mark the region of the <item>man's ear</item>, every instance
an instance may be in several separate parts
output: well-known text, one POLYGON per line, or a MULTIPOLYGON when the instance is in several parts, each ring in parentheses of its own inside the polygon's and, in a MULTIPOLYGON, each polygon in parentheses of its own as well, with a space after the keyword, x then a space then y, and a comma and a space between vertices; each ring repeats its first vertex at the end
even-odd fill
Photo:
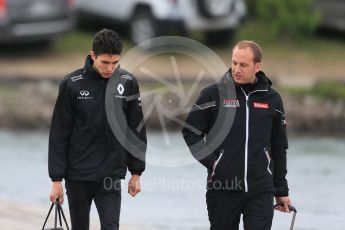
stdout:
POLYGON ((257 73, 261 70, 261 66, 262 66, 261 62, 257 62, 259 63, 255 63, 255 72, 257 73))
POLYGON ((90 55, 93 61, 95 60, 97 56, 96 55, 94 52, 94 51, 91 50, 90 53, 90 55))

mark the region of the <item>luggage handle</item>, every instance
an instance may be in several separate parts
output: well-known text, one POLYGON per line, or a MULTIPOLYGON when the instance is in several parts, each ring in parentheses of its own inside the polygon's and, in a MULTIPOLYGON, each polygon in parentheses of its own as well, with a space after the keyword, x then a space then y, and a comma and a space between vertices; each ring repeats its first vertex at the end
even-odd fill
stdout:
MULTIPOLYGON (((289 210, 293 212, 293 215, 290 227, 290 230, 293 230, 294 225, 296 216, 297 210, 294 206, 288 205, 289 210)), ((276 204, 275 206, 274 204, 274 209, 279 206, 282 206, 282 204, 276 204)))
MULTIPOLYGON (((297 210, 294 206, 290 205, 288 205, 289 210, 293 212, 297 212, 297 210)), ((275 206, 274 204, 274 209, 279 206, 284 206, 281 204, 276 204, 275 206)))
POLYGON ((44 230, 44 228, 50 215, 53 208, 55 205, 55 213, 54 228, 57 228, 57 220, 59 217, 59 222, 61 227, 62 227, 62 223, 61 216, 62 215, 64 222, 66 226, 67 230, 69 230, 69 228, 65 215, 61 206, 59 198, 57 198, 55 204, 53 201, 52 203, 49 210, 46 218, 43 225, 42 230, 44 230))

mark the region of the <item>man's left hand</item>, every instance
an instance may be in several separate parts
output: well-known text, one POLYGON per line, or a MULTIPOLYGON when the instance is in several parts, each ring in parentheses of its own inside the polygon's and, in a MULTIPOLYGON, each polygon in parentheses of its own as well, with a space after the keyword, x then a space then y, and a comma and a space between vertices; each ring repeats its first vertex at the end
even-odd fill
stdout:
POLYGON ((140 176, 138 175, 133 174, 130 180, 129 179, 128 188, 128 193, 133 197, 134 197, 141 191, 140 176))
POLYGON ((280 205, 276 207, 276 210, 278 210, 282 212, 290 212, 289 207, 288 209, 288 205, 291 205, 291 201, 289 197, 288 196, 286 197, 275 197, 276 201, 277 204, 281 204, 280 205))

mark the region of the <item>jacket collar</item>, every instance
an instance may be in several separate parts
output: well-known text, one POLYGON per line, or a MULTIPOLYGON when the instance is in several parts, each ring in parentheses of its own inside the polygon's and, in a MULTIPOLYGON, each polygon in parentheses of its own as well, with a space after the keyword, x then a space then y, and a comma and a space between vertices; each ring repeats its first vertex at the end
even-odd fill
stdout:
MULTIPOLYGON (((98 80, 103 79, 105 79, 93 68, 93 63, 94 63, 90 55, 89 54, 86 58, 83 70, 83 74, 92 79, 98 80)), ((120 65, 118 65, 114 72, 114 73, 120 70, 120 65)))
POLYGON ((259 71, 257 74, 256 72, 257 82, 253 84, 238 84, 234 83, 231 73, 231 69, 229 69, 222 78, 221 81, 221 83, 226 84, 235 84, 236 88, 238 87, 247 88, 251 91, 262 90, 268 90, 269 86, 270 88, 272 84, 272 81, 267 77, 263 71, 259 71))
POLYGON ((266 75, 263 71, 258 71, 260 72, 256 73, 257 81, 257 83, 255 83, 257 89, 267 89, 272 86, 272 82, 266 75))
POLYGON ((102 77, 99 73, 94 70, 93 65, 93 61, 90 55, 89 54, 86 58, 83 70, 83 74, 86 78, 94 80, 101 80, 102 78, 102 77))

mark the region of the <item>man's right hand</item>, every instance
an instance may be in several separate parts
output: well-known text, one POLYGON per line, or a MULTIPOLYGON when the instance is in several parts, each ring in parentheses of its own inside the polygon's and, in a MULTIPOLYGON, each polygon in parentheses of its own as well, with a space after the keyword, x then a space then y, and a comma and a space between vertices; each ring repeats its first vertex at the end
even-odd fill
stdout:
POLYGON ((53 182, 52 185, 50 196, 50 201, 54 203, 55 202, 58 197, 59 199, 61 204, 63 204, 64 200, 64 198, 63 187, 60 181, 55 181, 57 182, 53 182))

